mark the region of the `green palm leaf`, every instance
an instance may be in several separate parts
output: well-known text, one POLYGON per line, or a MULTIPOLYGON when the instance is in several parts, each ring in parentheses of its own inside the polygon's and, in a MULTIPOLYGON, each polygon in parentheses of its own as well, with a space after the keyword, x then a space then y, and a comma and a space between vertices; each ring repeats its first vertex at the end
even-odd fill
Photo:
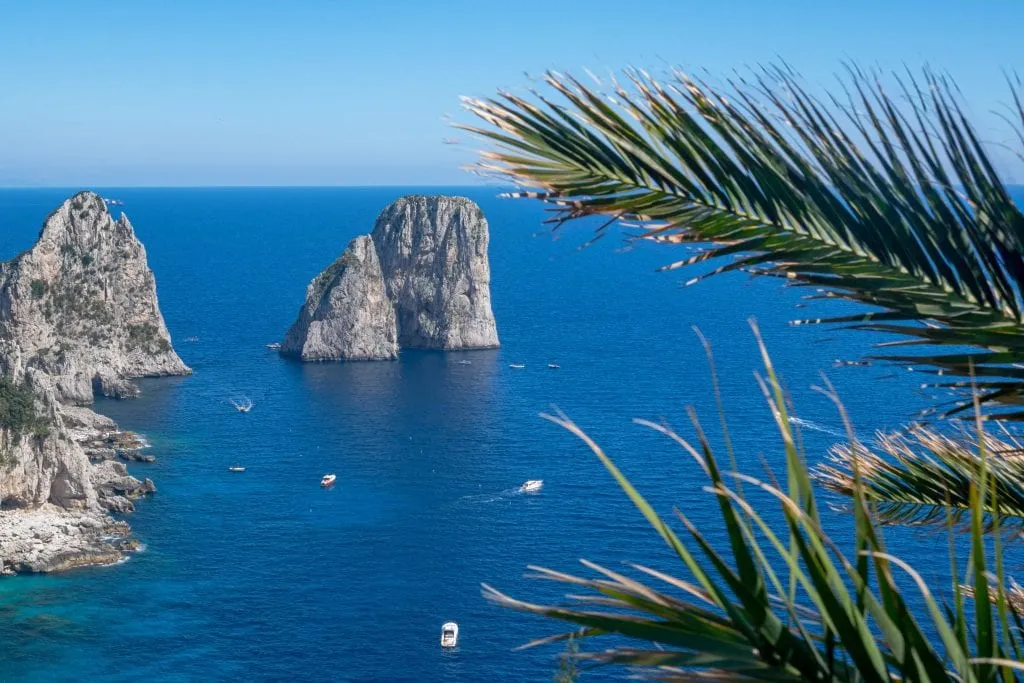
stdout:
POLYGON ((829 322, 900 335, 906 343, 975 348, 970 352, 878 356, 929 367, 945 375, 978 377, 982 403, 1005 419, 1024 419, 1024 370, 1013 365, 1024 358, 1024 216, 1006 190, 961 108, 952 83, 932 72, 898 81, 900 98, 891 97, 870 75, 851 69, 841 81, 844 94, 821 102, 806 92, 792 73, 778 67, 719 88, 677 72, 664 84, 639 71, 627 73, 628 86, 615 85, 607 94, 556 72, 546 77, 555 98, 539 93, 529 100, 506 92, 494 99, 464 99, 464 106, 488 125, 462 125, 491 143, 476 169, 524 187, 510 196, 539 199, 553 206, 555 224, 597 214, 640 226, 639 237, 704 245, 700 253, 665 267, 677 268, 716 258, 728 260, 711 274, 740 269, 824 290, 824 296, 869 304, 874 310, 858 315, 795 322, 829 322))
POLYGON ((959 608, 950 611, 912 567, 887 550, 870 506, 871 466, 858 457, 850 459, 856 557, 850 561, 821 528, 815 494, 787 414, 785 395, 765 352, 766 377, 761 384, 777 426, 787 470, 786 489, 735 472, 724 473, 695 419, 696 440, 693 444, 664 425, 640 422, 672 438, 699 466, 709 481, 705 492, 716 500, 728 541, 717 545, 680 513, 683 530, 679 534, 658 515, 601 448, 564 414, 547 417, 580 438, 602 463, 642 515, 689 572, 693 580, 632 563, 624 573, 584 560, 587 577, 531 566, 533 577, 569 586, 572 591, 565 604, 542 604, 516 599, 485 583, 482 594, 497 605, 570 623, 574 630, 528 643, 527 647, 573 638, 587 642, 616 634, 621 644, 604 650, 581 649, 572 656, 585 666, 628 666, 644 678, 674 681, 706 680, 887 682, 896 681, 1014 681, 1020 665, 1019 587, 1005 580, 997 550, 993 569, 985 552, 982 525, 997 525, 999 516, 987 452, 994 443, 982 435, 977 442, 979 475, 967 495, 972 549, 968 564, 970 585, 962 586, 955 572, 950 588, 959 608), (784 523, 775 526, 743 496, 739 480, 776 500, 784 523), (920 615, 909 610, 904 591, 915 586, 920 615), (972 613, 962 608, 964 596, 985 594, 989 600, 975 600, 972 613), (783 571, 793 580, 785 589, 783 571))

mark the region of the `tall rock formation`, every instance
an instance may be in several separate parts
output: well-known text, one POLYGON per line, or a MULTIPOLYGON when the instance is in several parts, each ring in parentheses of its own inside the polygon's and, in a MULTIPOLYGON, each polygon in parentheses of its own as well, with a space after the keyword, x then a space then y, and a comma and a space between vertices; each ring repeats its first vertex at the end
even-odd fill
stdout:
POLYGON ((495 348, 499 345, 496 326, 491 307, 489 262, 487 250, 489 241, 488 225, 479 206, 468 198, 414 195, 400 198, 384 209, 376 221, 372 237, 378 252, 389 296, 394 304, 398 321, 400 348, 465 349, 495 348))
POLYGON ((397 358, 397 348, 417 348, 450 350, 496 348, 499 344, 490 298, 490 273, 487 252, 489 237, 487 222, 477 204, 463 197, 411 195, 394 201, 378 216, 372 235, 356 237, 348 246, 343 255, 308 285, 306 300, 283 345, 281 352, 307 359, 384 360, 397 358))
MULTIPOLYGON (((186 374, 190 372, 174 351, 157 301, 154 277, 147 263, 145 250, 124 214, 115 222, 98 194, 82 192, 67 200, 47 218, 36 245, 0 268, 0 354, 18 358, 27 367, 37 368, 52 378, 57 399, 66 403, 91 404, 94 392, 109 395, 131 395, 137 391, 126 378, 186 374)), ((20 369, 7 364, 6 373, 17 376, 20 369)))
POLYGON ((281 349, 282 353, 298 356, 305 360, 318 360, 344 358, 350 360, 394 359, 398 355, 397 333, 394 308, 389 300, 377 253, 369 236, 364 235, 354 239, 336 261, 312 281, 307 288, 306 301, 296 322, 288 332, 281 349))
POLYGON ((34 247, 0 266, 0 413, 0 571, 45 571, 109 561, 131 544, 127 525, 109 518, 104 511, 131 511, 130 498, 153 490, 152 481, 140 482, 114 463, 91 463, 83 445, 116 431, 113 421, 80 406, 92 403, 94 394, 123 397, 138 395, 132 377, 189 374, 190 370, 175 353, 156 299, 155 283, 144 249, 125 215, 114 221, 101 197, 85 191, 70 198, 48 217, 34 247))

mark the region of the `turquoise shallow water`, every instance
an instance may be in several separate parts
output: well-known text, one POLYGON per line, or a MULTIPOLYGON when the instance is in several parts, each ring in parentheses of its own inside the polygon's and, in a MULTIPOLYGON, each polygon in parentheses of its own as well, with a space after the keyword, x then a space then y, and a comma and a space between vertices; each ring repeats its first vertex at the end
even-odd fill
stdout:
MULTIPOLYGON (((492 607, 479 596, 483 580, 517 596, 558 600, 563 590, 521 577, 528 562, 574 571, 581 556, 620 568, 625 559, 673 568, 672 560, 591 455, 573 438, 536 415, 555 404, 587 428, 663 512, 677 504, 715 539, 719 529, 696 466, 663 438, 630 423, 631 417, 664 418, 685 429, 684 405, 695 404, 717 440, 706 361, 691 326, 698 325, 713 343, 740 463, 758 474, 761 454, 776 466, 782 460, 769 415, 752 377, 759 361, 747 319, 755 315, 796 403, 812 459, 833 441, 839 422, 827 400, 809 389, 826 370, 862 430, 898 425, 922 404, 914 379, 881 367, 831 369, 833 358, 854 358, 869 348, 869 335, 784 325, 814 309, 793 310, 800 294, 771 282, 729 276, 681 290, 682 275, 653 271, 682 252, 651 245, 621 253, 615 236, 582 251, 575 249, 590 236, 586 226, 566 228, 558 240, 540 231, 544 213, 537 205, 498 200, 490 187, 460 190, 480 203, 491 223, 492 291, 502 349, 462 353, 408 352, 398 362, 304 365, 279 358, 264 345, 281 338, 297 312, 307 283, 358 233, 368 232, 379 209, 410 188, 366 189, 103 189, 121 200, 148 252, 162 307, 179 353, 196 372, 193 377, 145 381, 139 401, 100 401, 98 409, 150 438, 158 462, 130 468, 155 480, 159 491, 128 518, 147 549, 120 566, 0 580, 0 681, 117 680, 549 680, 558 647, 511 652, 517 644, 555 631, 552 623, 492 607), (440 624, 448 619, 460 622, 460 648, 447 654, 438 648, 440 624), (513 487, 535 477, 547 482, 539 496, 516 495, 513 487), (237 414, 227 401, 244 394, 256 403, 250 414, 237 414), (334 490, 320 490, 318 480, 328 470, 340 475, 334 490), (241 476, 225 471, 236 462, 249 467, 241 476)), ((42 220, 70 190, 0 190, 0 257, 7 258, 32 244, 42 220)), ((944 539, 904 532, 909 559, 923 560, 944 548, 944 539)), ((840 529, 848 521, 836 514, 828 522, 840 529)))

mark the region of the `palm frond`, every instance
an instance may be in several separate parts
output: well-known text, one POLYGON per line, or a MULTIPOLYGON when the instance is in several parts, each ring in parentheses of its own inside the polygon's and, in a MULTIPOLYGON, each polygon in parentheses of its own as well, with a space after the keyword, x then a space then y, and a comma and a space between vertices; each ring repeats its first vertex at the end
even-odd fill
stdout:
POLYGON ((886 549, 882 531, 872 516, 859 458, 851 459, 856 555, 850 560, 822 529, 811 479, 788 417, 786 397, 762 346, 766 372, 761 384, 779 432, 786 469, 785 489, 742 474, 722 472, 712 448, 694 420, 697 439, 692 443, 664 425, 654 425, 680 445, 705 473, 710 502, 718 507, 726 540, 717 544, 679 511, 680 532, 658 515, 604 451, 564 414, 546 417, 582 439, 690 574, 684 579, 665 571, 634 564, 620 572, 585 560, 586 577, 532 566, 532 577, 570 586, 566 604, 540 604, 517 599, 485 584, 483 596, 501 606, 570 623, 575 630, 534 644, 572 636, 589 640, 613 634, 628 639, 628 644, 577 654, 583 665, 626 666, 644 677, 660 680, 841 681, 1016 681, 1021 639, 1019 625, 998 557, 993 569, 986 555, 981 521, 996 525, 999 512, 986 516, 985 509, 995 497, 986 474, 988 440, 979 437, 980 472, 968 496, 971 542, 967 591, 954 576, 950 586, 960 608, 950 611, 911 566, 886 549), (783 523, 776 528, 742 493, 738 481, 777 502, 783 523), (975 600, 973 614, 961 608, 966 593, 989 596, 992 600, 975 600), (911 601, 905 594, 898 573, 918 587, 911 601), (912 613, 909 604, 922 606, 922 613, 912 613))
POLYGON ((999 514, 1004 523, 1020 528, 1024 525, 1024 447, 1007 432, 1007 441, 984 433, 982 440, 965 429, 951 436, 925 426, 914 426, 903 432, 877 433, 872 445, 857 442, 834 445, 829 452, 829 462, 815 467, 814 476, 827 488, 844 495, 853 496, 855 463, 867 498, 875 504, 879 520, 883 522, 914 525, 945 525, 947 521, 960 522, 970 514, 970 492, 982 472, 982 450, 987 454, 985 465, 995 496, 990 499, 985 511, 988 520, 994 512, 994 501, 998 501, 999 514))
POLYGON ((852 68, 840 80, 841 92, 822 101, 808 93, 789 69, 770 68, 718 87, 676 71, 663 83, 638 70, 626 73, 626 85, 614 84, 607 93, 586 86, 570 76, 550 72, 545 80, 552 91, 525 98, 506 92, 493 99, 464 99, 464 106, 487 125, 462 125, 491 144, 475 168, 523 188, 509 196, 538 199, 552 205, 554 224, 593 215, 640 226, 637 237, 704 245, 698 254, 665 266, 669 270, 720 258, 726 263, 692 280, 735 270, 785 278, 792 284, 824 289, 824 296, 870 305, 873 309, 856 315, 793 322, 830 323, 900 335, 907 344, 962 347, 919 355, 878 354, 879 358, 918 365, 946 375, 977 376, 983 404, 1000 412, 1003 419, 1024 419, 1024 333, 1024 216, 1000 179, 961 106, 953 83, 933 71, 895 79, 899 97, 890 96, 874 76, 852 68))

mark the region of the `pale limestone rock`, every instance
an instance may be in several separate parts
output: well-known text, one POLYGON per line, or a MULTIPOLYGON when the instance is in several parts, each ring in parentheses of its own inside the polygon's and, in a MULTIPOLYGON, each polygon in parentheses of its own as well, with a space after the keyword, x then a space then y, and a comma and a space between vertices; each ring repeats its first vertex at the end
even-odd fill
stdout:
POLYGON ((395 307, 398 325, 400 347, 453 350, 495 348, 499 343, 490 297, 490 273, 487 249, 489 241, 488 225, 479 206, 463 197, 413 195, 400 198, 383 210, 376 222, 372 237, 378 253, 389 296, 395 307))
POLYGON ((100 196, 86 192, 70 198, 48 217, 34 247, 0 266, 0 373, 32 392, 39 412, 46 417, 48 428, 42 432, 15 434, 0 424, 0 560, 5 571, 49 571, 116 560, 133 542, 108 542, 110 532, 128 539, 128 525, 108 518, 102 510, 131 511, 130 498, 153 490, 152 482, 142 482, 107 463, 92 465, 81 445, 115 428, 114 422, 82 406, 92 404, 94 393, 122 397, 138 395, 130 377, 189 374, 189 370, 174 351, 157 302, 154 279, 144 250, 126 216, 113 220, 100 196))
MULTIPOLYGON (((114 221, 99 195, 83 191, 65 202, 46 219, 37 244, 0 268, 0 340, 16 345, 22 364, 41 369, 54 379, 54 388, 60 401, 84 405, 92 402, 94 377, 100 376, 110 381, 133 377, 189 374, 189 370, 174 351, 157 300, 154 277, 147 263, 146 252, 125 215, 114 221)), ((12 368, 9 374, 18 375, 18 368, 12 368)))
POLYGON ((372 235, 356 237, 341 257, 309 284, 305 302, 280 351, 307 360, 384 360, 397 358, 398 348, 423 348, 448 350, 494 348, 499 345, 490 299, 490 273, 487 255, 488 225, 479 207, 467 198, 417 195, 402 198, 389 205, 378 217, 372 235))
POLYGON ((398 351, 394 309, 388 300, 377 254, 369 237, 361 236, 354 239, 339 258, 311 282, 307 289, 306 300, 297 320, 287 334, 280 352, 297 356, 305 360, 343 359, 348 360, 376 360, 396 358, 398 351))

